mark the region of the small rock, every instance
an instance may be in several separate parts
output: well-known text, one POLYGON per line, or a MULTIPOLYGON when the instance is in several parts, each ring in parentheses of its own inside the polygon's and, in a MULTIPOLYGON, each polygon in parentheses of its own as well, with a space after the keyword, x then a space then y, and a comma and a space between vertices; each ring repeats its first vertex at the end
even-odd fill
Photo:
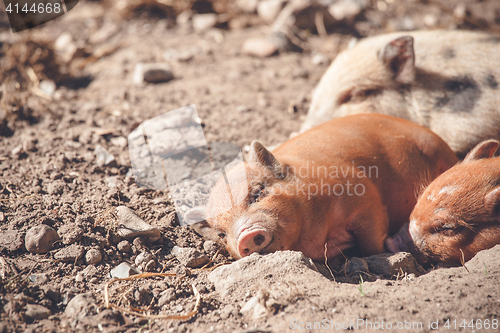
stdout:
POLYGON ((58 56, 62 61, 67 63, 73 59, 73 57, 77 50, 77 46, 76 46, 70 33, 68 32, 64 32, 57 38, 54 44, 54 48, 58 56))
POLYGON ((190 10, 186 10, 182 12, 176 17, 176 21, 179 26, 186 26, 189 22, 191 19, 193 15, 193 12, 190 10))
POLYGON ((370 272, 383 275, 387 277, 391 277, 406 273, 409 274, 413 273, 418 276, 419 275, 425 273, 425 271, 422 267, 410 253, 404 252, 400 252, 398 253, 385 253, 364 258, 363 258, 368 265, 370 272))
POLYGON ((27 152, 33 152, 37 150, 36 145, 37 140, 34 138, 27 138, 23 143, 23 150, 27 152))
POLYGON ((118 235, 123 238, 128 240, 132 240, 137 237, 142 237, 152 243, 160 239, 161 235, 160 231, 152 226, 145 222, 130 209, 124 206, 120 206, 115 209, 117 214, 119 223, 118 228, 118 235))
POLYGON ((11 150, 11 154, 13 158, 19 159, 22 155, 24 153, 22 145, 18 145, 11 150))
POLYGON ((328 6, 328 11, 332 16, 334 18, 339 21, 344 19, 348 20, 352 20, 359 14, 368 6, 369 2, 366 0, 340 0, 328 6))
POLYGON ((139 274, 139 271, 138 271, 133 267, 129 264, 125 262, 123 262, 110 271, 110 275, 111 277, 120 278, 126 278, 132 275, 139 274))
POLYGON ((200 32, 207 30, 213 27, 217 24, 218 20, 218 15, 214 13, 208 13, 206 14, 197 14, 192 17, 192 21, 193 27, 195 31, 200 32))
POLYGON ((41 82, 40 80, 39 86, 40 90, 44 92, 46 94, 51 97, 53 96, 57 88, 55 82, 51 80, 42 80, 41 82))
POLYGON ((249 301, 247 301, 240 311, 241 314, 246 315, 252 318, 253 319, 257 319, 262 318, 267 315, 268 311, 265 306, 265 298, 262 292, 259 292, 256 296, 252 297, 249 301))
POLYGON ((166 82, 172 80, 174 76, 169 65, 165 63, 151 63, 147 64, 143 63, 137 63, 134 68, 133 79, 134 84, 142 84, 143 82, 154 83, 166 82))
POLYGON ((86 262, 89 264, 95 265, 101 262, 102 258, 102 256, 101 252, 97 249, 91 249, 86 253, 85 258, 86 262))
POLYGON ((126 138, 122 136, 118 137, 115 137, 110 139, 110 143, 115 146, 121 147, 123 148, 127 146, 128 142, 126 138))
POLYGON ((67 223, 69 224, 65 224, 58 229, 58 234, 62 239, 63 244, 68 245, 72 244, 78 241, 83 237, 84 231, 81 227, 74 223, 67 223))
POLYGON ((23 233, 19 231, 15 230, 6 230, 8 231, 0 232, 0 250, 5 249, 11 252, 15 251, 19 249, 23 246, 23 233))
MULTIPOLYGON (((64 182, 60 181, 55 181, 53 182, 52 182, 47 185, 47 191, 49 194, 56 195, 60 195, 64 192, 65 184, 64 182)), ((58 173, 54 173, 51 175, 51 179, 54 178, 56 178, 57 174, 58 173)))
POLYGON ((251 110, 245 105, 239 105, 236 110, 238 111, 236 112, 247 112, 251 110))
POLYGON ((49 280, 49 279, 46 274, 33 274, 29 276, 29 280, 33 283, 40 285, 42 285, 48 282, 49 280))
POLYGON ((166 303, 167 304, 176 299, 176 295, 175 290, 174 288, 169 288, 164 291, 163 291, 159 300, 158 299, 158 303, 159 307, 163 307, 166 303))
POLYGON ((258 16, 268 23, 272 23, 278 15, 282 9, 284 4, 284 0, 263 0, 258 4, 257 8, 257 12, 258 16))
POLYGON ((93 293, 85 293, 77 295, 72 299, 68 303, 64 312, 67 318, 71 318, 73 322, 74 321, 81 319, 84 317, 90 316, 96 313, 99 308, 97 305, 97 301, 93 293))
POLYGON ((129 241, 125 240, 122 241, 117 244, 117 246, 118 250, 122 252, 129 253, 131 249, 131 245, 129 241))
POLYGON ((33 320, 40 320, 48 318, 51 314, 52 314, 50 310, 43 306, 35 304, 27 304, 26 307, 26 314, 25 312, 26 317, 30 318, 33 320))
POLYGON ((210 240, 208 240, 204 242, 203 247, 205 251, 210 253, 211 252, 215 252, 217 249, 217 245, 214 241, 210 240))
POLYGON ((259 57, 268 57, 277 53, 278 47, 272 42, 264 38, 248 38, 244 43, 242 47, 242 53, 247 55, 259 57))
POLYGON ((78 282, 83 282, 84 280, 84 274, 81 272, 79 272, 75 277, 75 281, 78 282))
POLYGON ((115 167, 117 166, 117 164, 114 156, 111 154, 101 146, 100 145, 96 145, 95 152, 96 157, 98 166, 115 167))
POLYGON ((258 0, 236 0, 236 2, 235 3, 237 8, 242 11, 250 14, 255 13, 258 4, 258 0))
POLYGON ((346 265, 345 270, 346 275, 356 274, 360 272, 364 272, 368 273, 369 269, 368 265, 364 259, 353 257, 351 258, 350 258, 346 265))
POLYGON ((135 260, 135 262, 136 266, 140 266, 140 265, 148 263, 149 261, 154 259, 154 257, 151 253, 147 252, 140 252, 142 253, 138 254, 135 260))
POLYGON ((315 65, 326 65, 329 63, 329 59, 324 55, 321 53, 316 53, 311 59, 312 64, 315 65))
POLYGON ((25 246, 28 252, 33 253, 45 253, 52 249, 52 245, 59 237, 56 231, 51 227, 43 224, 30 228, 26 234, 25 239, 25 246))
POLYGON ((306 79, 309 77, 309 73, 306 69, 302 68, 297 68, 292 71, 292 78, 294 79, 298 78, 302 78, 306 79))
POLYGON ((84 252, 84 247, 80 245, 74 244, 71 245, 60 250, 54 254, 54 259, 66 262, 73 262, 79 259, 83 256, 84 252))
POLYGON ((182 248, 175 245, 171 252, 179 261, 183 265, 187 267, 193 268, 197 268, 202 266, 209 262, 210 258, 206 255, 201 253, 197 250, 193 248, 182 248))

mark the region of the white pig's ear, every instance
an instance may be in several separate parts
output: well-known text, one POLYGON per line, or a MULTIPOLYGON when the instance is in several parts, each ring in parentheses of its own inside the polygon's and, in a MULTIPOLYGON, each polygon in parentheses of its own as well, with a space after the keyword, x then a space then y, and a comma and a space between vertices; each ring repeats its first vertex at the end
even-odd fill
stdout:
POLYGON ((495 140, 491 139, 493 140, 487 140, 480 143, 471 151, 470 151, 464 159, 464 162, 468 162, 476 160, 488 158, 492 157, 497 150, 500 143, 499 141, 495 140))
POLYGON ((397 83, 408 84, 415 80, 415 59, 413 43, 413 36, 403 36, 389 42, 378 54, 379 59, 394 73, 394 78, 397 83))
POLYGON ((284 176, 283 168, 279 161, 275 157, 274 155, 265 148, 263 144, 258 141, 253 141, 250 147, 249 158, 249 162, 261 164, 263 166, 270 169, 276 177, 282 179, 284 176))
POLYGON ((484 200, 485 202, 485 206, 488 210, 493 216, 498 217, 500 216, 500 187, 498 187, 487 193, 484 200))

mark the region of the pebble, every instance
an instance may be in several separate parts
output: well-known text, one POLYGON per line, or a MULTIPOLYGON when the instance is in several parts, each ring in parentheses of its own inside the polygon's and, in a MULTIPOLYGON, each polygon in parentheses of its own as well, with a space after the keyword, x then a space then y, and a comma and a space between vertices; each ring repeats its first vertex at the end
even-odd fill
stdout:
POLYGON ((102 258, 102 256, 101 252, 97 249, 91 249, 86 253, 85 258, 86 262, 89 264, 95 265, 101 262, 102 258))
POLYGON ((238 112, 246 112, 250 111, 250 108, 248 106, 244 105, 239 105, 236 110, 238 112))
POLYGON ((69 245, 74 243, 80 240, 84 234, 84 230, 79 226, 75 223, 67 223, 62 226, 57 230, 58 234, 62 239, 62 243, 66 245, 69 245))
POLYGON ((48 318, 51 314, 52 314, 50 310, 43 306, 35 304, 27 304, 26 307, 26 311, 25 313, 26 317, 30 318, 33 320, 40 320, 48 318))
POLYGON ((360 272, 364 272, 368 273, 369 269, 368 265, 364 259, 353 257, 349 259, 345 268, 345 272, 347 275, 356 274, 360 272))
MULTIPOLYGON (((64 191, 64 186, 65 188, 64 182, 59 181, 55 181, 50 183, 47 185, 47 191, 49 194, 56 195, 61 195, 64 191)), ((54 176, 51 175, 51 179, 55 178, 56 180, 57 173, 53 173, 54 176)))
POLYGON ((209 262, 210 258, 206 255, 201 253, 197 250, 193 248, 185 248, 174 246, 171 252, 179 261, 183 265, 187 267, 194 268, 198 268, 204 265, 209 262))
POLYGON ((278 47, 274 43, 270 41, 265 38, 248 38, 244 43, 242 47, 242 53, 247 55, 259 57, 268 57, 277 53, 278 47))
POLYGON ((128 240, 132 240, 137 237, 142 237, 151 243, 156 241, 161 238, 161 234, 159 230, 146 223, 129 208, 124 206, 120 206, 116 208, 119 224, 118 227, 118 235, 123 238, 128 240))
POLYGON ((121 136, 119 137, 115 137, 110 139, 110 143, 115 146, 117 146, 123 148, 127 146, 128 145, 128 141, 126 137, 121 136))
POLYGON ((23 150, 27 152, 33 152, 37 150, 36 145, 37 140, 34 138, 27 138, 23 143, 23 150))
POLYGON ((138 271, 133 267, 129 264, 125 262, 122 262, 117 266, 110 271, 110 275, 113 279, 113 277, 118 278, 126 278, 132 275, 139 274, 139 271, 138 271))
POLYGON ((217 24, 218 20, 218 15, 214 13, 208 13, 206 14, 197 14, 192 17, 192 21, 193 27, 195 31, 200 32, 205 31, 213 27, 217 24))
POLYGON ((135 66, 133 76, 133 84, 142 84, 143 82, 154 83, 166 82, 172 80, 174 76, 169 65, 165 63, 147 63, 149 64, 141 63, 137 63, 135 66))
POLYGON ((122 252, 129 253, 131 249, 131 245, 129 241, 125 240, 122 241, 117 244, 117 246, 118 250, 122 252))
POLYGON ((158 302, 159 307, 163 307, 166 303, 167 304, 176 299, 176 295, 175 290, 174 288, 169 288, 167 289, 161 293, 161 296, 158 302))
POLYGON ((97 161, 98 166, 112 167, 116 167, 117 163, 115 157, 111 154, 105 149, 101 146, 100 145, 96 145, 95 149, 95 153, 97 161))
POLYGON ((19 249, 23 246, 23 233, 17 230, 6 230, 8 231, 0 232, 0 249, 6 249, 6 250, 11 252, 15 251, 19 249))
POLYGON ((51 80, 42 80, 41 82, 40 80, 39 86, 40 90, 44 92, 46 94, 51 97, 53 96, 57 88, 55 82, 51 80))
POLYGON ((57 232, 51 227, 43 224, 30 228, 27 232, 25 238, 25 246, 28 252, 33 253, 45 253, 52 249, 52 245, 55 241, 59 239, 57 232))
POLYGON ((324 54, 320 53, 316 53, 311 59, 312 64, 315 65, 325 65, 329 64, 329 60, 324 54))
POLYGON ((217 250, 217 246, 216 242, 209 240, 208 240, 204 242, 203 247, 206 252, 215 252, 217 250))
POLYGON ((23 149, 22 145, 18 145, 11 150, 11 154, 13 158, 19 159, 24 152, 23 149))
POLYGON ((332 16, 334 18, 339 21, 345 19, 352 20, 359 14, 368 6, 369 2, 366 0, 340 0, 328 6, 328 11, 332 16))
POLYGON ((255 12, 259 1, 257 0, 236 0, 235 3, 237 8, 242 11, 250 14, 255 12))
POLYGON ((73 262, 79 259, 83 256, 84 252, 84 247, 80 245, 74 244, 71 245, 60 250, 54 254, 54 259, 61 261, 69 262, 73 262))
POLYGON ((89 292, 90 293, 86 293, 77 295, 69 301, 64 312, 67 318, 70 318, 75 321, 84 317, 92 315, 92 312, 99 308, 96 303, 98 303, 93 293, 89 292))
POLYGON ((56 40, 54 44, 54 48, 59 58, 64 62, 68 62, 72 60, 74 55, 77 51, 77 47, 73 41, 72 35, 68 32, 63 32, 56 40))
POLYGON ((257 6, 257 12, 258 16, 268 23, 272 23, 278 15, 282 9, 284 4, 284 0, 262 0, 257 6))
POLYGON ((78 282, 83 282, 84 280, 84 274, 81 272, 79 272, 75 277, 75 281, 78 282))
POLYGON ((142 253, 138 254, 135 260, 136 267, 137 266, 141 266, 139 265, 147 264, 149 261, 154 259, 154 257, 151 253, 147 252, 140 252, 142 253))

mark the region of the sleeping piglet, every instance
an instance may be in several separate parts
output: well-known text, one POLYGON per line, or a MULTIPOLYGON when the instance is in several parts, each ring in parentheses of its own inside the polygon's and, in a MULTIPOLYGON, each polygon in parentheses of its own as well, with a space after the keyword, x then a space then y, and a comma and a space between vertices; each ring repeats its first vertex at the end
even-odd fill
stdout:
POLYGON ((307 117, 301 128, 302 132, 330 119, 352 114, 369 112, 386 114, 409 120, 431 129, 448 143, 452 150, 462 157, 481 141, 492 138, 500 139, 500 113, 498 109, 500 100, 500 37, 482 32, 452 31, 436 31, 401 32, 376 36, 362 40, 353 47, 342 52, 335 59, 321 79, 313 94, 307 117))
POLYGON ((268 253, 280 250, 296 250, 317 261, 335 257, 342 251, 355 248, 364 256, 385 252, 384 241, 406 223, 416 202, 416 193, 421 186, 457 163, 457 158, 445 142, 429 130, 411 122, 389 116, 374 114, 360 114, 335 119, 299 135, 281 145, 271 153, 261 143, 253 141, 247 162, 239 164, 227 172, 227 178, 241 181, 231 183, 231 192, 222 177, 211 191, 206 213, 208 225, 223 236, 228 251, 237 259, 255 252, 268 253), (227 210, 227 203, 233 200, 228 193, 235 197, 244 195, 244 199, 227 210))
POLYGON ((490 248, 500 243, 500 157, 492 157, 500 143, 495 140, 488 140, 479 144, 468 154, 464 160, 441 175, 428 186, 421 195, 411 215, 409 224, 405 226, 395 235, 386 241, 387 248, 392 252, 404 251, 411 252, 421 264, 436 263, 459 264, 469 260, 482 250, 490 248))

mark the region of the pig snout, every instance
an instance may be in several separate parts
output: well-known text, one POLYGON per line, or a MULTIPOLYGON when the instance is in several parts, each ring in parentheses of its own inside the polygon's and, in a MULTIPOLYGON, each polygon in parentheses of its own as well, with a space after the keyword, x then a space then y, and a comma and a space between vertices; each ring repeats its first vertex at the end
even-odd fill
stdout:
POLYGON ((391 237, 387 238, 385 242, 385 246, 388 251, 393 253, 400 252, 407 252, 411 253, 416 260, 421 264, 427 263, 428 259, 418 248, 418 247, 415 243, 417 240, 412 237, 412 233, 410 231, 410 223, 406 223, 397 233, 391 237))
POLYGON ((258 228, 252 229, 247 229, 242 232, 239 236, 237 246, 237 250, 241 257, 247 256, 255 252, 259 252, 271 243, 271 237, 268 232, 264 229, 258 228))

